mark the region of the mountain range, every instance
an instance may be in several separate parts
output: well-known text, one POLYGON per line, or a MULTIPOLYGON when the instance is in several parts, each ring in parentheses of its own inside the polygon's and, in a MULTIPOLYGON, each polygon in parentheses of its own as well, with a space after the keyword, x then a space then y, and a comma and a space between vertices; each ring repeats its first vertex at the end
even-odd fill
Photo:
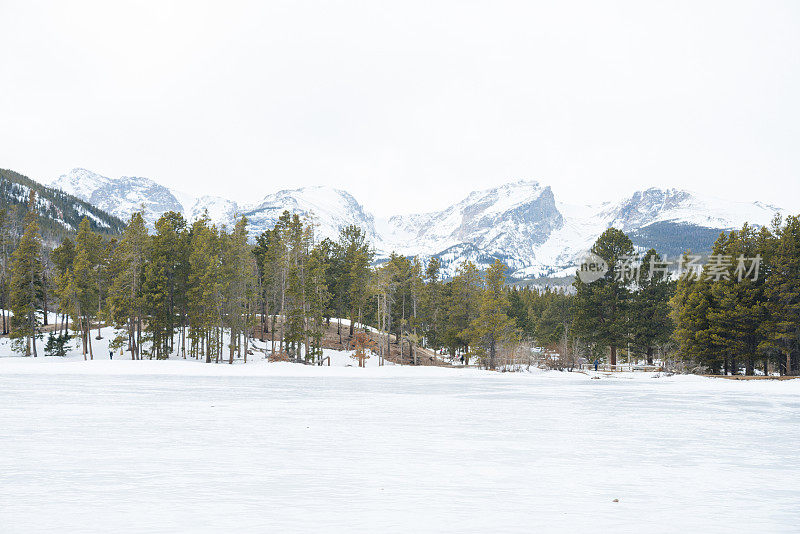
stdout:
POLYGON ((375 246, 377 261, 382 261, 392 252, 423 258, 439 257, 445 275, 452 275, 460 263, 470 259, 482 269, 499 257, 509 268, 509 275, 516 279, 571 275, 578 259, 604 230, 612 225, 626 232, 638 248, 653 247, 673 259, 687 249, 697 252, 707 252, 720 232, 740 227, 744 222, 766 226, 781 209, 765 203, 728 201, 673 188, 652 188, 635 192, 617 201, 585 206, 560 201, 549 186, 528 179, 472 193, 444 210, 426 213, 377 218, 367 210, 347 191, 327 186, 302 187, 270 193, 251 205, 240 205, 228 199, 210 196, 192 196, 140 177, 109 178, 84 169, 74 169, 52 181, 51 187, 56 187, 123 220, 141 209, 150 228, 161 214, 170 210, 181 212, 191 221, 206 212, 214 223, 230 225, 237 216, 247 216, 253 236, 273 226, 284 209, 314 219, 317 238, 335 238, 343 226, 354 224, 362 228, 375 246))

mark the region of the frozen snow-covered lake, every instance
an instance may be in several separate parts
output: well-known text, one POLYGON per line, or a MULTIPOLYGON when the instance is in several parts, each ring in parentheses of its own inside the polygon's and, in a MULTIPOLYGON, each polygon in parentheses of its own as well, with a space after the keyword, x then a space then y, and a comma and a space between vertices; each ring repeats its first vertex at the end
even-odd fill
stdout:
POLYGON ((510 532, 554 531, 631 532, 796 532, 800 521, 800 382, 741 382, 683 377, 590 380, 586 375, 553 373, 503 375, 472 370, 388 368, 310 368, 288 364, 213 366, 183 362, 47 362, 0 358, 0 532, 136 532, 439 531, 510 532))

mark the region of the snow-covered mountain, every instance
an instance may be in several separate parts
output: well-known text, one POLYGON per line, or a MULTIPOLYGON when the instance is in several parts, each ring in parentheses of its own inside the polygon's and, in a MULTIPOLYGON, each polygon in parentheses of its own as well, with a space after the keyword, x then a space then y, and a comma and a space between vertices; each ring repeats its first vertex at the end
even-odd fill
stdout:
POLYGON ((17 238, 24 228, 25 218, 30 200, 31 193, 35 194, 35 209, 38 215, 40 228, 45 242, 48 246, 55 246, 66 236, 77 231, 82 220, 87 217, 92 230, 106 234, 118 234, 124 227, 123 221, 83 200, 55 188, 47 187, 11 170, 0 169, 0 203, 6 211, 11 234, 17 238))
POLYGON ((248 219, 251 234, 258 234, 273 227, 282 213, 286 210, 312 220, 316 226, 315 237, 320 240, 326 238, 337 239, 341 228, 351 225, 357 225, 364 231, 368 239, 375 242, 377 238, 374 219, 352 195, 345 191, 326 186, 313 186, 290 190, 282 190, 265 196, 257 206, 243 212, 248 219))
POLYGON ((159 216, 169 210, 182 213, 190 223, 207 213, 212 223, 232 226, 237 216, 244 215, 248 218, 250 235, 254 236, 272 227, 285 209, 304 217, 312 218, 317 226, 317 236, 321 239, 328 237, 336 239, 341 228, 350 225, 356 225, 362 228, 373 243, 378 240, 373 217, 348 192, 326 186, 304 187, 292 190, 284 190, 268 194, 254 206, 242 206, 231 200, 213 196, 196 197, 179 190, 170 189, 147 178, 133 178, 129 177, 109 178, 85 169, 76 168, 52 181, 51 185, 101 208, 126 221, 137 211, 143 210, 145 221, 151 230, 159 216))
POLYGON ((685 190, 653 188, 636 192, 621 201, 590 205, 574 205, 557 201, 550 187, 534 181, 521 181, 469 194, 465 199, 439 212, 393 217, 381 224, 382 248, 410 255, 435 256, 440 258, 445 274, 452 275, 459 264, 468 259, 484 268, 498 257, 509 267, 509 273, 516 278, 571 275, 577 262, 603 231, 612 226, 627 232, 636 246, 644 248, 655 247, 663 254, 674 258, 685 250, 707 251, 720 231, 741 227, 744 222, 759 225, 767 225, 780 208, 758 202, 735 202, 700 196, 685 190))
POLYGON ((434 256, 442 260, 444 275, 452 275, 463 261, 471 260, 483 269, 498 257, 509 266, 509 274, 516 278, 573 274, 576 262, 604 230, 612 226, 627 232, 636 245, 643 248, 653 247, 669 257, 675 257, 684 250, 707 251, 720 231, 741 227, 744 222, 767 226, 779 208, 759 202, 735 202, 699 195, 685 190, 653 188, 636 192, 617 202, 606 202, 594 205, 575 205, 559 201, 550 187, 535 181, 523 180, 472 193, 442 211, 398 216, 378 221, 348 192, 326 186, 305 187, 268 194, 254 206, 246 207, 219 197, 195 197, 165 187, 147 178, 108 178, 83 169, 75 169, 53 181, 53 185, 125 220, 142 207, 149 226, 166 210, 180 211, 191 221, 207 213, 214 223, 231 225, 237 215, 246 215, 250 222, 250 235, 254 236, 272 227, 285 210, 313 219, 317 238, 336 238, 341 228, 353 224, 361 227, 375 246, 378 260, 385 259, 392 251, 426 260, 434 256))
POLYGON ((409 255, 439 256, 445 271, 450 275, 465 258, 483 264, 499 257, 514 271, 526 267, 529 258, 535 256, 537 249, 547 242, 552 233, 563 227, 564 219, 557 207, 551 188, 532 181, 519 181, 483 191, 472 192, 466 198, 442 211, 424 214, 392 217, 381 226, 381 248, 388 251, 392 250, 409 255))
POLYGON ((85 169, 74 169, 52 181, 51 185, 87 202, 127 222, 133 212, 142 211, 145 222, 151 227, 161 214, 168 211, 184 212, 183 206, 169 189, 147 178, 141 177, 123 177, 112 179, 85 169))

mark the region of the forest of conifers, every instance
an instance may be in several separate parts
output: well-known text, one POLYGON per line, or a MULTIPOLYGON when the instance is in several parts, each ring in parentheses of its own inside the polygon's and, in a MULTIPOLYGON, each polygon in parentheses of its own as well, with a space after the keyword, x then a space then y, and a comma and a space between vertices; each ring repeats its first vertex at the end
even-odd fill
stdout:
POLYGON ((250 240, 245 217, 238 219, 233 228, 215 227, 206 216, 189 224, 179 212, 164 213, 150 234, 140 214, 134 214, 120 236, 100 235, 84 218, 77 233, 52 249, 44 248, 35 210, 25 217, 21 236, 11 233, 5 212, 0 212, 2 330, 13 338, 15 349, 25 355, 63 355, 70 340, 79 343, 86 358, 93 358, 92 329, 111 324, 117 334, 111 346, 133 359, 191 357, 213 362, 247 358, 249 342, 255 336, 268 344, 270 355, 312 363, 322 358, 322 339, 332 320, 349 319, 342 335, 350 339, 359 331, 384 332, 383 343, 394 344, 414 364, 415 347, 423 346, 492 369, 505 369, 523 352, 548 351, 559 368, 572 368, 581 361, 618 363, 619 358, 700 373, 796 374, 800 365, 800 218, 790 217, 767 228, 748 227, 719 235, 711 255, 734 260, 727 263, 708 264, 682 274, 654 267, 662 261, 656 250, 647 251, 635 262, 636 277, 619 276, 636 253, 630 239, 621 231, 610 227, 591 248, 612 268, 599 280, 586 284, 578 277, 570 288, 550 289, 506 284, 504 265, 498 260, 484 272, 465 261, 449 279, 443 278, 438 258, 422 261, 395 254, 375 266, 373 250, 363 230, 354 226, 343 228, 337 240, 315 238, 313 222, 285 211, 273 228, 250 240), (745 277, 736 272, 736 257, 760 258, 758 275, 745 277), (57 318, 47 333, 39 332, 48 321, 48 311, 57 318))

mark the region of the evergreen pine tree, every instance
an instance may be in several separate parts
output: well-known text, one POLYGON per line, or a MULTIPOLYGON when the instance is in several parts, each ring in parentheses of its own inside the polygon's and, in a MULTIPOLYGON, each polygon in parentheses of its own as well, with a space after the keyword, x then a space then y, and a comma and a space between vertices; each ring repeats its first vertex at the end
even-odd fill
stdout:
POLYGON ((79 229, 75 242, 75 254, 72 271, 68 284, 67 294, 70 294, 71 312, 73 319, 73 324, 77 326, 81 336, 84 359, 88 357, 93 360, 93 351, 91 341, 91 320, 96 318, 99 310, 99 299, 98 276, 100 261, 98 254, 101 250, 100 243, 100 237, 92 232, 88 221, 85 217, 80 224, 79 229))
POLYGON ((788 375, 797 374, 800 361, 800 216, 791 216, 786 219, 785 224, 777 233, 774 253, 770 261, 770 272, 765 284, 765 319, 761 329, 762 337, 760 348, 765 351, 774 351, 782 356, 778 363, 781 371, 788 375))
POLYGON ((508 315, 509 304, 504 288, 506 267, 498 258, 489 268, 485 274, 478 315, 470 326, 474 343, 480 347, 487 360, 486 364, 489 369, 496 369, 497 353, 501 344, 508 339, 515 329, 514 322, 508 315))
POLYGON ((186 230, 186 221, 180 213, 170 211, 162 215, 155 223, 156 233, 151 237, 150 252, 144 271, 142 292, 147 318, 147 330, 152 343, 152 355, 158 359, 167 359, 173 350, 176 322, 176 302, 180 288, 181 264, 185 262, 184 237, 186 230))
POLYGON ((639 354, 644 354, 648 364, 652 364, 655 348, 668 342, 673 330, 673 324, 669 314, 669 302, 674 291, 674 285, 665 269, 666 265, 654 249, 650 249, 642 259, 638 281, 638 290, 633 293, 631 301, 631 335, 632 348, 639 354))
POLYGON ((11 324, 12 328, 11 337, 25 341, 21 347, 26 356, 37 356, 36 337, 36 330, 38 325, 37 310, 41 303, 42 278, 41 249, 41 238, 39 232, 39 226, 34 216, 26 217, 26 224, 24 232, 16 249, 11 256, 11 269, 9 286, 11 310, 13 314, 11 324))
POLYGON ((131 353, 132 359, 142 359, 142 326, 144 318, 145 304, 143 294, 145 266, 148 260, 150 251, 150 242, 145 224, 141 213, 134 213, 131 218, 116 249, 111 260, 111 269, 113 279, 109 292, 109 315, 118 327, 127 329, 127 350, 131 353))
POLYGON ((610 348, 610 365, 617 365, 617 348, 626 345, 629 340, 628 308, 632 278, 620 275, 627 257, 633 257, 634 249, 631 240, 621 231, 613 227, 606 230, 593 245, 591 252, 602 258, 609 268, 603 277, 589 284, 585 283, 577 275, 574 285, 576 289, 574 316, 574 328, 577 334, 594 344, 599 348, 610 348))

